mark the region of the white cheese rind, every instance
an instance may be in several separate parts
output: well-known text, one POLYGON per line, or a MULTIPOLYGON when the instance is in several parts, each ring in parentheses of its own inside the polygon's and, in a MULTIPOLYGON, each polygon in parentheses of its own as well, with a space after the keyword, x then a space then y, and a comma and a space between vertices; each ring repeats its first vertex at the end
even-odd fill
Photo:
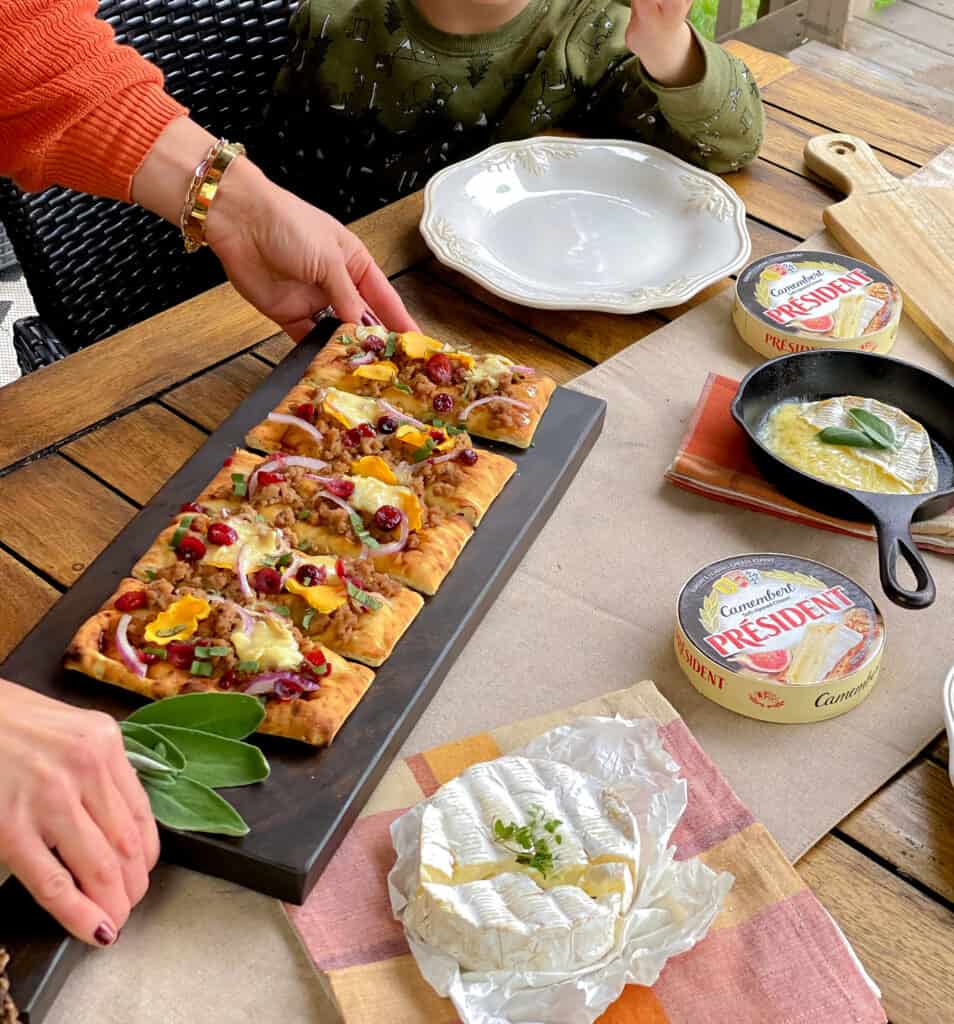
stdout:
POLYGON ((519 966, 531 970, 576 970, 598 961, 617 942, 618 930, 635 897, 639 852, 638 830, 632 814, 620 798, 602 783, 559 762, 506 757, 474 767, 436 792, 424 808, 421 820, 419 886, 408 907, 406 922, 421 938, 456 957, 466 971, 501 970, 519 966), (551 842, 555 866, 546 876, 517 862, 514 854, 493 836, 494 820, 524 825, 538 812, 542 820, 557 819, 561 843, 551 842))

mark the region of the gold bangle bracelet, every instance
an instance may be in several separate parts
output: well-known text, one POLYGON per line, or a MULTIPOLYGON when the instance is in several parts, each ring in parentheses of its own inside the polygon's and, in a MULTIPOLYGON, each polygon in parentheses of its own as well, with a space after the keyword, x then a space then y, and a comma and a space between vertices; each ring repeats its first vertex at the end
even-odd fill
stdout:
POLYGON ((230 143, 220 138, 210 149, 206 157, 196 168, 181 215, 180 225, 186 253, 194 253, 206 244, 205 237, 206 222, 211 204, 226 172, 235 158, 245 154, 245 147, 238 143, 230 143))

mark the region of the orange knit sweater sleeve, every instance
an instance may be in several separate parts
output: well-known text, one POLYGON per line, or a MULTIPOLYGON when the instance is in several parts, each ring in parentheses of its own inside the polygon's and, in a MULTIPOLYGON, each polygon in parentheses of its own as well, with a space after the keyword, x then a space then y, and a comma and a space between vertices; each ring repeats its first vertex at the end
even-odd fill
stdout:
POLYGON ((187 111, 164 91, 162 73, 130 47, 117 45, 111 27, 96 18, 97 0, 0 0, 0 176, 11 177, 23 190, 37 190, 57 183, 84 192, 129 201, 132 179, 153 144, 169 122, 187 111))

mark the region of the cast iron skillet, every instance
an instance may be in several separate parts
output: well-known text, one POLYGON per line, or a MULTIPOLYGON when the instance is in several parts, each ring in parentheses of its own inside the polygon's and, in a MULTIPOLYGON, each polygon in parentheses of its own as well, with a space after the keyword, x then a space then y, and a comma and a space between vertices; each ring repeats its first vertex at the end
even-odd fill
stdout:
POLYGON ((852 351, 818 350, 779 357, 754 369, 742 381, 732 407, 733 416, 751 440, 755 460, 762 473, 790 497, 821 512, 841 518, 874 521, 878 537, 880 573, 883 590, 893 602, 907 608, 928 608, 937 596, 934 581, 911 536, 911 521, 935 517, 954 505, 954 387, 937 376, 905 362, 883 356, 852 351), (925 494, 903 495, 872 493, 833 485, 807 475, 778 458, 760 443, 757 433, 770 409, 783 399, 819 400, 842 395, 856 395, 873 398, 900 408, 923 425, 931 437, 939 478, 939 490, 925 494), (916 577, 916 590, 905 589, 896 573, 899 555, 904 557, 916 577))

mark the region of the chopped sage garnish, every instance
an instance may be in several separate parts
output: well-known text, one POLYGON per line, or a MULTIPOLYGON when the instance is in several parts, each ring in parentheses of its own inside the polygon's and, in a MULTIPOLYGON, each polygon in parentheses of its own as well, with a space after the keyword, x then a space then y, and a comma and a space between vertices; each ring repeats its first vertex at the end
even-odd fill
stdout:
POLYGON ((169 628, 155 631, 157 636, 163 638, 169 638, 174 637, 185 630, 186 625, 181 623, 169 628))
POLYGON ((247 480, 245 475, 241 473, 231 473, 233 495, 243 497, 247 495, 247 480))
POLYGON ((146 646, 142 648, 143 652, 151 655, 158 660, 166 660, 168 653, 164 647, 154 646, 146 646))
POLYGON ((181 541, 189 530, 189 528, 195 517, 189 514, 181 519, 178 526, 175 531, 170 542, 171 549, 177 549, 181 541))
POLYGON ((302 627, 304 630, 308 630, 314 618, 315 610, 310 607, 304 614, 302 621, 302 627))
POLYGON ((237 671, 241 673, 245 673, 249 674, 254 673, 258 673, 260 668, 258 661, 252 660, 248 660, 244 661, 239 661, 237 665, 237 671))
POLYGON ((399 380, 395 380, 393 383, 393 387, 403 392, 408 394, 412 394, 412 390, 410 386, 403 382, 399 380))
POLYGON ((358 587, 350 580, 346 580, 346 587, 348 595, 359 604, 371 610, 377 610, 381 608, 384 603, 382 599, 358 587))
POLYGON ((380 546, 379 542, 368 532, 360 516, 356 513, 349 513, 349 519, 350 523, 356 535, 363 545, 369 548, 376 548, 380 546))
POLYGON ((193 660, 190 669, 190 673, 195 676, 206 677, 211 677, 213 670, 213 665, 207 661, 193 660))
POLYGON ((196 646, 195 653, 196 658, 201 659, 212 657, 228 656, 231 652, 230 647, 220 646, 196 646))

